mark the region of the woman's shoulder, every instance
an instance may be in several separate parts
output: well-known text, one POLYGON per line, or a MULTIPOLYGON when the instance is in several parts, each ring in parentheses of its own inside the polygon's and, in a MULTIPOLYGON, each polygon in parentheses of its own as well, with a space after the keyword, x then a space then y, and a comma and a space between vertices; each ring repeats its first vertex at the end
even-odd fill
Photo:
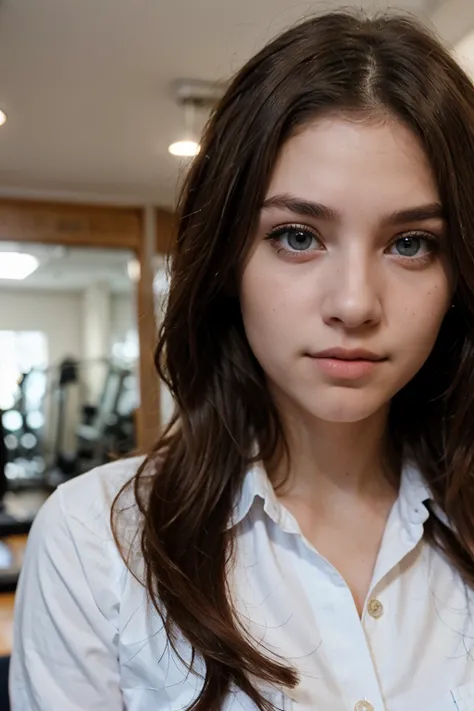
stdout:
POLYGON ((123 511, 124 515, 117 517, 116 535, 127 540, 127 530, 137 530, 138 513, 134 498, 133 486, 124 488, 127 482, 131 482, 144 460, 143 456, 120 460, 97 467, 59 486, 45 503, 36 517, 29 538, 51 544, 56 539, 60 539, 65 535, 71 538, 85 556, 87 547, 108 544, 115 548, 115 540, 112 532, 111 519, 112 506, 118 494, 124 489, 117 506, 117 511, 123 511))
POLYGON ((145 459, 141 458, 130 458, 98 467, 59 486, 47 500, 36 516, 29 535, 23 564, 20 589, 41 584, 48 586, 48 579, 54 580, 57 575, 64 581, 83 580, 96 604, 108 620, 112 620, 117 613, 117 603, 129 578, 128 569, 124 562, 124 555, 136 568, 136 573, 141 575, 140 558, 134 555, 139 521, 137 507, 134 503, 132 486, 125 489, 124 502, 121 497, 119 509, 125 514, 119 517, 117 524, 112 531, 111 518, 112 504, 126 483, 132 479, 145 459))
POLYGON ((50 671, 65 670, 64 674, 84 688, 85 707, 88 698, 101 699, 103 708, 116 685, 116 662, 118 634, 135 609, 141 609, 143 594, 142 587, 129 572, 112 532, 110 517, 113 502, 124 485, 134 477, 144 459, 134 458, 99 467, 58 487, 39 511, 29 534, 15 601, 15 635, 12 679, 18 699, 26 699, 22 708, 27 706, 26 695, 30 684, 34 684, 34 694, 43 700, 42 709, 47 707, 47 697, 57 699, 49 704, 49 708, 59 708, 67 695, 66 686, 59 688, 56 677, 51 676, 49 687, 43 678, 48 666, 38 660, 59 660, 49 664, 50 671), (86 655, 99 660, 100 674, 89 684, 95 670, 88 670, 82 682, 79 670, 86 655))
MULTIPOLYGON (((86 525, 92 525, 95 520, 106 512, 110 513, 113 502, 124 486, 134 478, 145 459, 144 457, 135 457, 119 460, 97 467, 68 481, 58 487, 56 495, 60 502, 62 508, 69 519, 73 518, 80 521, 86 525)), ((129 503, 133 504, 133 486, 124 491, 124 497, 129 503)))

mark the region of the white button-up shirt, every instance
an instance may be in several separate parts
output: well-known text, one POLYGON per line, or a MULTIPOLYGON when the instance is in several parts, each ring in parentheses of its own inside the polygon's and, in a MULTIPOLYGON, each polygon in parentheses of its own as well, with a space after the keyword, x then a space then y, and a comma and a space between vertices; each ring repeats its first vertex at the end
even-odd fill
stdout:
MULTIPOLYGON (((257 466, 248 472, 232 521, 236 538, 235 562, 229 580, 235 604, 247 629, 266 653, 280 655, 299 672, 299 684, 293 691, 260 686, 278 710, 312 711, 474 711, 474 635, 473 596, 447 561, 423 540, 423 524, 429 514, 424 502, 430 494, 414 467, 404 467, 399 496, 390 513, 362 618, 358 614, 351 593, 340 574, 304 538, 295 519, 279 502, 263 470, 257 466)), ((118 489, 136 470, 140 460, 134 459, 103 466, 60 487, 42 508, 31 531, 16 601, 14 649, 11 666, 10 688, 13 711, 180 711, 194 702, 202 682, 198 675, 190 674, 166 641, 160 618, 147 601, 145 590, 126 568, 113 541, 109 524, 110 505, 118 489)), ((232 689, 222 711, 255 711, 255 706, 242 693, 232 689)), ((183 638, 178 644, 184 660, 192 658, 189 645, 183 638)), ((137 525, 132 516, 130 530, 137 525)))

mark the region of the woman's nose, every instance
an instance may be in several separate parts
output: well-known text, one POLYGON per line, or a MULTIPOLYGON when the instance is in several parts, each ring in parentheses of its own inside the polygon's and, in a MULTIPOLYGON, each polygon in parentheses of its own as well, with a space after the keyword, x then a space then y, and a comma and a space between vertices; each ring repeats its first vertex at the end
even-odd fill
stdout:
POLYGON ((324 300, 323 317, 326 322, 339 322, 347 328, 352 329, 376 324, 381 319, 380 280, 376 272, 376 268, 367 257, 361 256, 347 255, 346 259, 339 259, 336 268, 328 281, 326 294, 324 300))

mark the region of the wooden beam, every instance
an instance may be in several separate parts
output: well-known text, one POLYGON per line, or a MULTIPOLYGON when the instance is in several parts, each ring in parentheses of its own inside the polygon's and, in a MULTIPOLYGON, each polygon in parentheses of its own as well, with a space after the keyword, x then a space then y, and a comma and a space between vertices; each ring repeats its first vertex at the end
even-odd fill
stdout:
POLYGON ((171 212, 163 208, 156 208, 156 252, 162 254, 167 255, 173 253, 176 240, 177 225, 176 220, 176 216, 171 212))
POLYGON ((140 278, 138 284, 137 298, 138 318, 138 328, 140 348, 139 355, 140 407, 138 414, 138 449, 143 453, 149 452, 158 439, 161 427, 159 379, 154 364, 154 355, 157 333, 157 325, 153 287, 154 274, 153 259, 155 253, 156 213, 154 207, 148 207, 143 210, 142 235, 139 252, 140 268, 140 278))
POLYGON ((140 209, 89 205, 81 205, 5 199, 0 199, 0 241, 27 242, 101 248, 131 249, 138 252, 141 240, 141 213, 140 209))

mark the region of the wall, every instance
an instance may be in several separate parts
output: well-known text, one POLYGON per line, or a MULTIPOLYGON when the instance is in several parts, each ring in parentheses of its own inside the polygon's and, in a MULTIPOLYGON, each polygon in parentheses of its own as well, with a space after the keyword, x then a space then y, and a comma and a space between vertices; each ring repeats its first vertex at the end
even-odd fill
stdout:
MULTIPOLYGON (((35 330, 44 332, 48 338, 49 358, 51 364, 58 362, 67 355, 74 355, 80 358, 84 355, 83 339, 84 335, 83 313, 84 309, 84 294, 69 292, 22 291, 15 289, 11 290, 0 288, 0 330, 35 330)), ((128 331, 136 329, 135 303, 132 297, 127 295, 112 295, 110 299, 110 332, 111 343, 123 340, 128 331)))
POLYGON ((116 294, 111 297, 110 310, 110 331, 111 343, 123 341, 130 330, 136 330, 137 326, 136 309, 135 299, 130 295, 116 294))
POLYGON ((86 389, 88 402, 94 403, 99 401, 103 387, 103 381, 105 369, 103 363, 110 353, 110 308, 111 298, 107 284, 91 284, 82 293, 82 354, 84 361, 89 363, 89 367, 85 368, 83 372, 83 378, 86 389))
POLYGON ((57 363, 67 355, 81 355, 81 317, 82 309, 81 298, 79 294, 59 292, 25 292, 15 289, 0 289, 0 330, 43 331, 46 335, 48 340, 49 358, 51 364, 57 363))

